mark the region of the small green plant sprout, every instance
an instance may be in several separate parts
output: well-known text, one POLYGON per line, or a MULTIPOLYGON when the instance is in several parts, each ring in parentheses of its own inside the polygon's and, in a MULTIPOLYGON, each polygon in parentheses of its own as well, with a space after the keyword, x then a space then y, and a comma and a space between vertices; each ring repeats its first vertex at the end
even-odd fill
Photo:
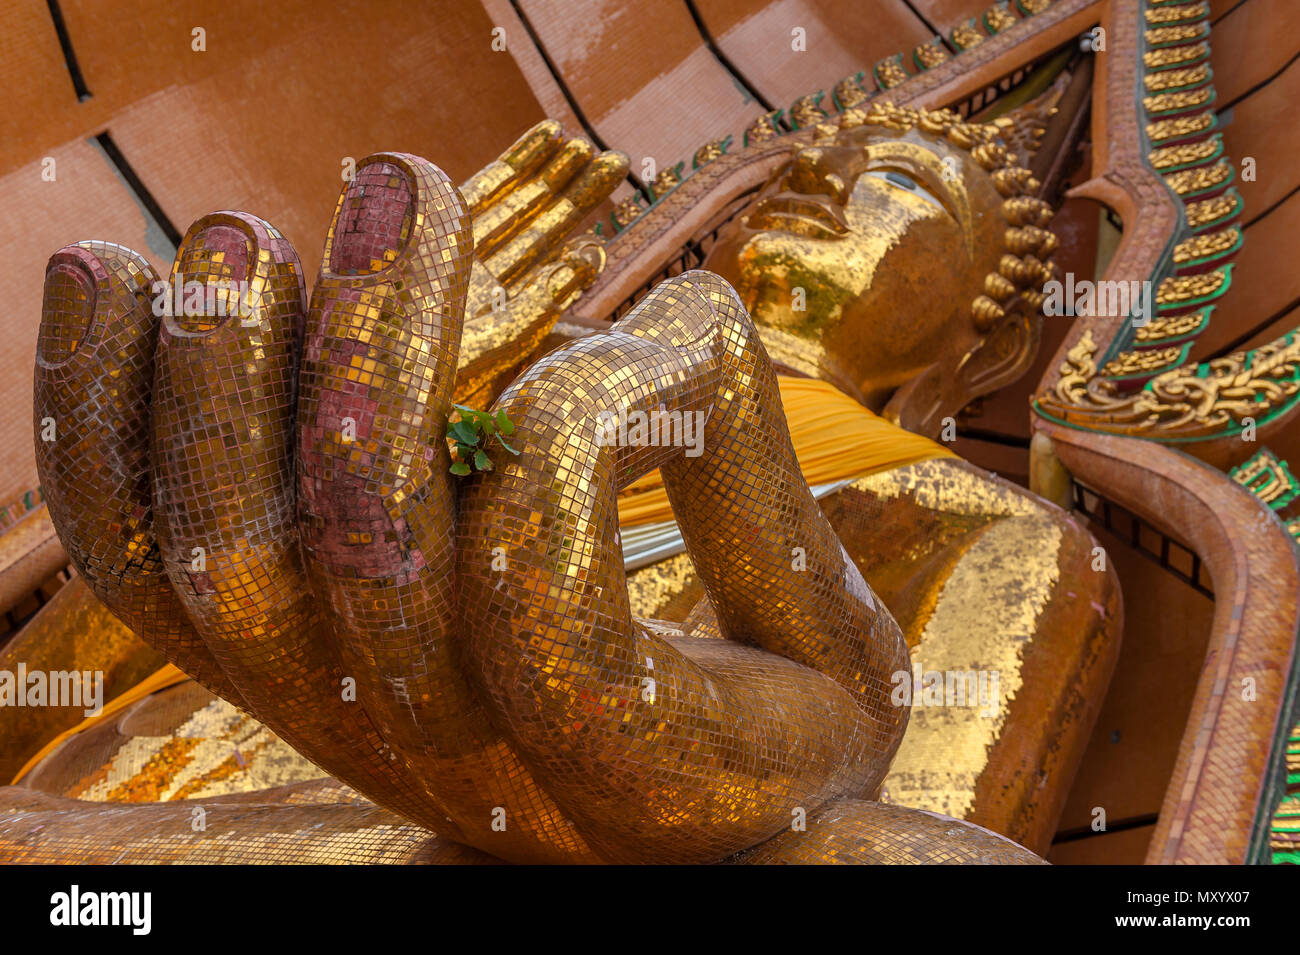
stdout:
POLYGON ((514 433, 514 425, 503 410, 493 413, 489 411, 479 411, 457 404, 454 408, 454 420, 449 419, 446 436, 452 451, 453 461, 449 472, 459 476, 469 476, 473 470, 484 471, 492 470, 493 466, 485 448, 493 438, 507 451, 514 456, 520 453, 502 437, 514 433))

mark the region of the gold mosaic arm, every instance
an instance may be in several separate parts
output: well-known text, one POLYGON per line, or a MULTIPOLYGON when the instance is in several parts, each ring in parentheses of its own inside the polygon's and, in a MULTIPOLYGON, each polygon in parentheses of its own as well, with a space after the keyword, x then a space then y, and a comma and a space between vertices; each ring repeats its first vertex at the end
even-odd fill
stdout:
POLYGON ((1004 836, 965 821, 917 809, 851 799, 837 799, 808 815, 805 831, 788 830, 760 846, 729 861, 738 864, 765 865, 853 864, 876 865, 1045 865, 1040 857, 1004 836))
MULTIPOLYGON (((790 440, 774 368, 738 296, 725 280, 707 271, 687 273, 696 294, 708 300, 718 331, 722 379, 701 456, 678 455, 664 465, 664 483, 688 550, 700 573, 722 635, 773 651, 826 674, 847 690, 870 718, 873 754, 887 764, 904 731, 907 709, 878 705, 892 687, 891 677, 908 660, 900 630, 884 604, 878 602, 809 491, 790 440)), ((671 342, 682 334, 674 328, 671 342)))
POLYGON ((510 415, 520 456, 470 482, 461 495, 457 539, 459 610, 469 665, 500 724, 547 788, 604 858, 614 860, 700 861, 722 858, 789 827, 793 812, 817 806, 836 795, 860 795, 878 784, 907 719, 878 689, 907 661, 901 634, 830 532, 795 463, 771 366, 748 316, 727 284, 705 273, 689 273, 663 283, 608 332, 579 340, 543 358, 510 386, 494 407, 510 415), (629 610, 615 504, 618 488, 661 464, 696 564, 710 568, 728 641, 671 637, 636 623, 629 610), (603 413, 653 412, 707 417, 704 456, 688 458, 681 447, 610 442, 603 413), (791 572, 792 547, 806 549, 807 577, 791 572))
POLYGON ((332 793, 318 782, 285 786, 245 794, 144 804, 92 802, 63 798, 16 787, 0 787, 0 859, 8 864, 155 865, 172 864, 217 865, 353 864, 360 865, 467 865, 498 864, 499 860, 413 824, 365 801, 332 793), (201 811, 205 827, 196 830, 194 819, 201 811))
POLYGON ((592 233, 576 233, 579 226, 627 175, 628 157, 616 152, 597 153, 584 139, 566 138, 558 122, 546 120, 531 129, 496 160, 460 187, 473 222, 474 262, 470 278, 455 393, 458 402, 484 408, 517 373, 562 313, 605 267, 603 242, 592 233))
MULTIPOLYGON (((482 865, 498 862, 494 858, 411 825, 377 807, 321 789, 319 781, 241 795, 141 805, 89 803, 11 787, 0 787, 0 861, 27 864, 281 864, 285 863, 482 865), (205 812, 206 830, 196 832, 192 823, 196 809, 205 812)), ((963 821, 918 810, 840 798, 808 814, 805 831, 788 830, 756 848, 727 860, 733 864, 1042 864, 1042 859, 1006 838, 963 821)))

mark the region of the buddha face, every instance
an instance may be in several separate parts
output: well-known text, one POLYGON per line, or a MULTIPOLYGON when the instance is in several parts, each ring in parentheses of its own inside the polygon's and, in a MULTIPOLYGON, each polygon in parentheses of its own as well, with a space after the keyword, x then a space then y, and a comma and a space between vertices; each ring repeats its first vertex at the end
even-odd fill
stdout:
POLYGON ((965 150, 943 136, 916 128, 901 131, 877 125, 857 125, 797 149, 791 160, 776 172, 744 215, 726 227, 704 265, 732 283, 758 324, 770 355, 778 365, 828 380, 878 411, 896 388, 936 362, 953 369, 981 340, 970 313, 989 273, 997 271, 1004 249, 1007 224, 992 176, 965 150))

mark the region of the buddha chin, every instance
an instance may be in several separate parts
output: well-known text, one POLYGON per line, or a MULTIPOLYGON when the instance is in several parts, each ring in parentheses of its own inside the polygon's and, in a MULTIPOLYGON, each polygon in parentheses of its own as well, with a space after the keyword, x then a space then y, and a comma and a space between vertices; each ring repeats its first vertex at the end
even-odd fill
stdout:
POLYGON ((989 174, 969 152, 938 134, 915 128, 900 131, 875 125, 858 125, 799 149, 765 186, 748 212, 725 230, 704 265, 732 282, 757 323, 774 362, 792 371, 825 379, 879 413, 897 388, 934 364, 953 369, 981 338, 971 318, 972 301, 982 293, 986 274, 997 270, 1007 224, 1001 210, 1003 200, 989 174))

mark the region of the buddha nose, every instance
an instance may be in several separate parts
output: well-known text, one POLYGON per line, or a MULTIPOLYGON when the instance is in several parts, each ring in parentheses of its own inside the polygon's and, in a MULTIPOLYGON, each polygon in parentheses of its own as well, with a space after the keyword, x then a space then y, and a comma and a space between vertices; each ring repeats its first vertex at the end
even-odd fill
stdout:
POLYGON ((811 195, 816 194, 828 195, 838 204, 845 204, 854 181, 860 172, 865 157, 861 149, 834 145, 819 145, 800 148, 795 154, 787 179, 787 187, 793 191, 811 195))

